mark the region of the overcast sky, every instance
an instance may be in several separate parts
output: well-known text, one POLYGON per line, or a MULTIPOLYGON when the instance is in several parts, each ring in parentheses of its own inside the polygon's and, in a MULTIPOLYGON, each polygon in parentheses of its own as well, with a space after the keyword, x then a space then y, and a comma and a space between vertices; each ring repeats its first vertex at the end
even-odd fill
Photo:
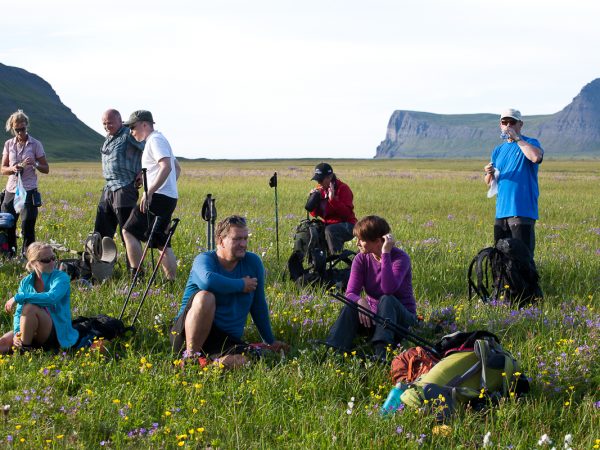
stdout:
POLYGON ((373 157, 393 110, 404 109, 442 113, 495 113, 507 107, 518 107, 524 115, 554 113, 566 106, 585 84, 600 76, 600 2, 574 0, 570 2, 546 0, 492 2, 477 0, 360 1, 348 0, 218 0, 122 2, 124 1, 21 0, 3 5, 3 23, 0 29, 0 62, 25 69, 48 80, 63 102, 84 122, 102 134, 101 113, 110 106, 119 109, 125 117, 138 108, 153 112, 157 128, 165 134, 178 156, 216 158, 373 157))

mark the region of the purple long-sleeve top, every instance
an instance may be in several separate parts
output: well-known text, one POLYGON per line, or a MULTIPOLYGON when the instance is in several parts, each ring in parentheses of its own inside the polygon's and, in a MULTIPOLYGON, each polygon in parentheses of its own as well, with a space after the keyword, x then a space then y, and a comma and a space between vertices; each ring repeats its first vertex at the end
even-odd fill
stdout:
POLYGON ((373 255, 360 253, 356 255, 352 263, 350 276, 346 292, 346 296, 351 300, 357 302, 361 297, 362 290, 366 293, 366 298, 371 310, 376 313, 380 297, 384 295, 392 295, 399 299, 409 312, 416 313, 416 304, 412 284, 412 275, 410 257, 403 251, 393 246, 391 253, 382 253, 381 260, 377 261, 373 255))

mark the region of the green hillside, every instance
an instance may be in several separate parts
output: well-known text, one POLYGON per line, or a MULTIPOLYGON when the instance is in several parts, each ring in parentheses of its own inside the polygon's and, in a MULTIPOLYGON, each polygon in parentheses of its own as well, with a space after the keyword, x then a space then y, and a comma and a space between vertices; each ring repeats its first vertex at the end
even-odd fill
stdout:
POLYGON ((65 161, 100 160, 100 154, 99 149, 103 141, 103 137, 78 119, 68 107, 63 104, 57 94, 48 83, 38 76, 19 68, 7 66, 0 63, 0 122, 2 126, 2 142, 12 136, 4 131, 4 125, 7 118, 17 109, 21 109, 29 116, 31 123, 29 133, 41 141, 50 161, 65 161))

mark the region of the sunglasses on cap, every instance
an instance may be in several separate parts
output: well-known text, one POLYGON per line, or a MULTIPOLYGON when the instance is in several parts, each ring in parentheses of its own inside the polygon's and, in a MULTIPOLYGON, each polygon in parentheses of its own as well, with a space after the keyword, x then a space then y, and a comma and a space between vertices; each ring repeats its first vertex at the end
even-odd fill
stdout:
POLYGON ((56 260, 56 256, 53 256, 49 258, 38 259, 37 261, 38 261, 44 264, 49 264, 47 263, 54 262, 56 260))
POLYGON ((501 120, 501 124, 504 125, 515 125, 517 122, 518 121, 512 118, 504 118, 502 119, 501 120))

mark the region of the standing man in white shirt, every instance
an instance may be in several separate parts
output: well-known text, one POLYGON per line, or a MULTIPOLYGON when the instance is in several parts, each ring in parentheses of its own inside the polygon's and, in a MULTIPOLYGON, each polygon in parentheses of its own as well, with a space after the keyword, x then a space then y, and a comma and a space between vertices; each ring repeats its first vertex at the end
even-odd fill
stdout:
MULTIPOLYGON (((147 241, 155 218, 158 222, 150 247, 162 249, 165 245, 169 224, 177 203, 178 196, 177 183, 181 170, 179 165, 166 138, 159 132, 154 129, 153 117, 150 111, 139 110, 132 113, 124 125, 129 127, 132 136, 139 142, 146 141, 142 157, 142 168, 146 169, 147 181, 147 193, 143 194, 138 208, 134 209, 130 217, 125 224, 123 232, 128 258, 132 273, 136 272, 142 257, 142 241, 147 241)), ((162 262, 164 272, 168 280, 174 280, 176 273, 176 258, 169 244, 162 262)))

